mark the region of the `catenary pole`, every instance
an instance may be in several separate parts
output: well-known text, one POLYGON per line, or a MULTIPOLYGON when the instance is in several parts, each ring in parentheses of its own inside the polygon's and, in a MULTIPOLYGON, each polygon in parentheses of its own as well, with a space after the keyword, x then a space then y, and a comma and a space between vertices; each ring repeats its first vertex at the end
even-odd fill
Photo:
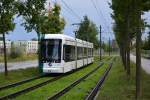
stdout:
POLYGON ((110 36, 109 38, 109 57, 110 55, 110 36))
POLYGON ((102 50, 102 45, 101 34, 102 34, 101 30, 102 28, 100 24, 100 61, 102 58, 102 53, 101 48, 102 50))

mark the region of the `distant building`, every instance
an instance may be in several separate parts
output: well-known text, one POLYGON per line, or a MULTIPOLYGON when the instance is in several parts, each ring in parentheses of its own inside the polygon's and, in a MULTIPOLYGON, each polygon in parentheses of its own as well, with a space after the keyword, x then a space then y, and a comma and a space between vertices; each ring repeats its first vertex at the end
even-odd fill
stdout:
MULTIPOLYGON (((17 48, 22 48, 26 54, 37 53, 38 51, 38 41, 25 41, 22 40, 18 41, 12 41, 14 42, 10 41, 6 41, 6 49, 8 54, 12 53, 11 52, 11 47, 14 46, 15 48, 19 47, 17 48)), ((0 55, 2 55, 4 51, 3 41, 0 41, 0 55)))
POLYGON ((38 51, 38 41, 26 41, 20 40, 22 41, 16 41, 12 42, 12 44, 13 46, 22 48, 26 54, 35 53, 39 52, 38 51))
MULTIPOLYGON (((10 53, 11 49, 11 41, 6 41, 6 49, 7 53, 10 53)), ((0 55, 2 55, 4 51, 4 48, 3 41, 0 41, 0 55)))
POLYGON ((27 41, 28 44, 26 48, 27 53, 37 53, 38 51, 38 41, 27 41))

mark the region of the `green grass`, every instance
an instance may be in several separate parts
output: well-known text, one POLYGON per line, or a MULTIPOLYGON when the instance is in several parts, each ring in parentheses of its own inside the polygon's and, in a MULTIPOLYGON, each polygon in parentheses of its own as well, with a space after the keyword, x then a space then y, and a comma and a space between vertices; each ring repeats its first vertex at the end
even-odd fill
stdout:
POLYGON ((39 71, 39 69, 37 68, 30 68, 26 69, 22 69, 10 71, 8 72, 8 76, 5 76, 4 73, 0 73, 0 86, 1 86, 12 83, 20 81, 26 79, 36 76, 40 74, 39 71))
POLYGON ((150 100, 150 75, 146 74, 146 72, 144 71, 142 71, 142 98, 141 96, 142 100, 150 100))
MULTIPOLYGON (((38 58, 37 54, 27 54, 29 55, 24 55, 20 57, 15 58, 7 57, 9 63, 10 62, 17 62, 22 61, 35 60, 38 58)), ((0 62, 4 62, 4 57, 2 56, 0 56, 0 62)))
MULTIPOLYGON (((31 77, 33 77, 39 75, 39 72, 37 68, 30 68, 26 69, 22 69, 14 71, 10 71, 8 76, 6 77, 5 78, 4 73, 0 73, 0 86, 1 86, 11 83, 17 82, 21 80, 27 79, 31 77)), ((22 90, 24 88, 31 86, 32 86, 39 83, 51 78, 53 77, 50 76, 48 77, 47 77, 35 80, 24 84, 13 88, 8 89, 1 91, 0 92, 0 96, 4 96, 9 94, 12 93, 17 92, 15 91, 22 90)), ((95 67, 96 67, 96 63, 92 64, 94 65, 90 65, 87 67, 78 72, 77 73, 77 74, 73 73, 74 74, 67 77, 69 77, 69 80, 67 80, 68 78, 65 78, 66 81, 65 82, 62 82, 63 80, 60 82, 52 83, 57 85, 56 86, 56 87, 61 87, 62 89, 64 85, 65 87, 67 83, 68 84, 78 78, 78 75, 81 76, 82 76, 86 73, 88 72, 95 67), (62 86, 58 86, 61 84, 60 83, 64 83, 63 84, 62 86)), ((109 57, 103 57, 103 59, 108 60, 109 57)), ((55 89, 56 88, 52 89, 53 91, 50 92, 54 94, 55 90, 55 89)), ((29 96, 30 97, 24 96, 28 98, 25 99, 29 99, 31 97, 29 96)), ((43 97, 47 97, 45 96, 44 96, 40 99, 42 100, 43 97)), ((61 89, 59 88, 58 89, 57 91, 61 89)))
MULTIPOLYGON (((6 77, 4 74, 4 72, 1 72, 0 75, 0 86, 6 85, 7 84, 16 82, 29 78, 36 76, 40 74, 39 71, 39 69, 37 68, 26 68, 28 69, 23 69, 13 70, 8 72, 8 76, 6 77)), ((103 57, 103 59, 108 59, 108 57, 103 57)), ((95 60, 97 60, 96 58, 95 60)))
MULTIPOLYGON (((118 58, 117 61, 117 63, 114 63, 114 64, 111 71, 110 71, 109 75, 106 79, 106 80, 103 85, 101 90, 98 95, 97 100, 135 100, 135 88, 136 90, 135 85, 135 64, 132 64, 131 67, 131 77, 127 76, 125 72, 122 64, 120 58, 118 58)), ((150 100, 150 75, 146 74, 143 70, 142 73, 142 95, 141 100, 150 100)))
POLYGON ((90 66, 83 68, 85 69, 81 69, 81 70, 70 75, 56 81, 50 84, 48 84, 44 86, 43 87, 30 92, 22 95, 14 99, 17 100, 21 100, 19 99, 24 100, 30 100, 32 97, 32 100, 45 100, 50 96, 54 95, 55 93, 61 90, 72 82, 79 78, 80 77, 81 77, 86 74, 93 69, 97 67, 96 66, 97 64, 95 63, 91 65, 88 65, 90 66))
POLYGON ((0 91, 0 96, 4 96, 9 94, 14 93, 18 91, 26 88, 31 86, 35 86, 34 85, 42 82, 52 78, 53 77, 42 77, 44 78, 37 79, 33 81, 25 83, 25 84, 20 85, 16 87, 11 88, 3 90, 4 91, 0 91))
POLYGON ((61 96, 60 100, 84 100, 86 96, 91 91, 93 87, 95 87, 100 77, 101 77, 108 66, 110 64, 106 63, 102 66, 102 67, 98 69, 95 73, 91 75, 79 84, 72 89, 72 90, 67 93, 62 97, 61 96))

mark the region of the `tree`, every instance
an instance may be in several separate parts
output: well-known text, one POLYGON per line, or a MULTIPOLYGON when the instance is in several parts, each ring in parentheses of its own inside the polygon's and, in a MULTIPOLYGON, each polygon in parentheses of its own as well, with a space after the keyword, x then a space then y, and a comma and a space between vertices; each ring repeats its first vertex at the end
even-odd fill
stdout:
POLYGON ((15 27, 15 23, 12 21, 14 21, 13 18, 15 14, 14 9, 14 0, 1 0, 0 3, 0 34, 3 34, 3 38, 4 50, 4 57, 5 61, 4 59, 5 63, 5 75, 7 75, 8 74, 7 69, 7 56, 6 47, 5 38, 5 34, 7 34, 11 31, 13 31, 15 27))
POLYGON ((22 16, 24 20, 23 20, 24 22, 20 25, 24 26, 28 33, 29 32, 36 31, 38 36, 38 40, 39 40, 41 36, 40 37, 41 33, 41 26, 42 28, 41 21, 42 23, 41 18, 42 17, 45 10, 45 4, 46 0, 26 0, 25 2, 19 1, 16 3, 16 6, 18 10, 18 14, 20 14, 17 16, 22 16))
POLYGON ((134 1, 134 5, 135 9, 134 7, 135 17, 134 15, 135 20, 133 21, 137 22, 136 31, 136 99, 139 99, 141 96, 141 41, 142 43, 141 39, 143 27, 143 25, 142 20, 143 22, 141 15, 144 13, 142 12, 149 11, 150 9, 150 5, 149 7, 150 1, 146 0, 132 0, 134 1))
MULTIPOLYGON (((114 29, 115 33, 116 39, 120 48, 120 53, 122 57, 123 62, 125 66, 125 68, 129 69, 128 67, 130 63, 129 64, 130 58, 129 56, 130 52, 130 48, 129 46, 131 41, 135 36, 136 38, 136 74, 136 98, 138 99, 140 96, 140 89, 141 71, 141 34, 143 29, 144 31, 144 23, 145 23, 141 16, 143 13, 143 11, 147 11, 150 10, 150 5, 149 7, 150 1, 146 0, 112 0, 112 3, 111 8, 113 9, 113 13, 112 16, 115 21, 114 29)), ((127 70, 128 75, 129 74, 128 71, 130 70, 127 70)))
MULTIPOLYGON (((38 38, 38 50, 40 53, 40 40, 42 36, 41 31, 43 19, 43 14, 45 10, 45 6, 46 0, 25 0, 27 1, 22 2, 24 1, 20 1, 16 2, 15 6, 16 6, 18 12, 18 16, 22 16, 24 20, 23 19, 24 23, 23 21, 22 26, 24 26, 28 33, 29 32, 36 31, 38 38)), ((39 66, 41 66, 40 58, 40 54, 39 53, 38 58, 39 66)), ((41 71, 42 71, 41 67, 40 70, 41 71)))
POLYGON ((132 30, 132 26, 134 26, 134 24, 131 19, 132 19, 132 13, 133 13, 132 9, 130 5, 132 4, 132 2, 128 0, 120 1, 122 0, 113 0, 112 3, 111 7, 114 11, 113 12, 112 17, 115 21, 114 28, 116 39, 120 48, 121 48, 120 51, 120 55, 121 53, 123 63, 125 67, 126 72, 127 70, 127 75, 130 75, 130 47, 131 39, 133 38, 131 38, 134 32, 132 30))
POLYGON ((62 33, 62 29, 63 30, 65 26, 65 22, 64 18, 60 17, 60 13, 61 9, 59 5, 56 3, 55 4, 53 9, 52 7, 52 11, 51 11, 46 15, 42 16, 43 19, 41 20, 43 20, 42 25, 42 26, 41 30, 42 34, 55 34, 62 33))
MULTIPOLYGON (((20 1, 16 3, 16 6, 18 9, 19 16, 22 16, 24 20, 24 22, 22 24, 25 28, 27 31, 28 32, 32 32, 33 30, 36 31, 36 32, 38 36, 38 51, 40 54, 40 43, 41 39, 44 35, 45 34, 57 33, 62 31, 63 28, 64 30, 65 22, 63 18, 60 18, 60 10, 61 10, 59 5, 57 4, 54 5, 54 7, 50 13, 47 13, 46 8, 45 10, 45 6, 46 0, 28 0, 24 2, 20 2, 20 1)), ((39 53, 38 59, 39 57, 38 61, 39 60, 40 71, 42 71, 41 62, 40 63, 41 59, 40 61, 41 58, 39 53)))
POLYGON ((96 24, 95 24, 91 21, 89 20, 87 16, 84 16, 84 20, 82 21, 81 22, 79 29, 77 32, 77 38, 87 41, 94 43, 94 47, 97 48, 99 47, 99 43, 97 38, 98 32, 98 28, 97 30, 96 24))

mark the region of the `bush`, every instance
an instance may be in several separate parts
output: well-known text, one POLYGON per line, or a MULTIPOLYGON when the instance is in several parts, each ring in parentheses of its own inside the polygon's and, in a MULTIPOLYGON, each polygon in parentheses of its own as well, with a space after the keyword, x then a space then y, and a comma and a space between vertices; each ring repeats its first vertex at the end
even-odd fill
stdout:
POLYGON ((24 55, 24 51, 23 47, 16 47, 12 46, 11 49, 10 58, 14 58, 21 57, 24 55))

